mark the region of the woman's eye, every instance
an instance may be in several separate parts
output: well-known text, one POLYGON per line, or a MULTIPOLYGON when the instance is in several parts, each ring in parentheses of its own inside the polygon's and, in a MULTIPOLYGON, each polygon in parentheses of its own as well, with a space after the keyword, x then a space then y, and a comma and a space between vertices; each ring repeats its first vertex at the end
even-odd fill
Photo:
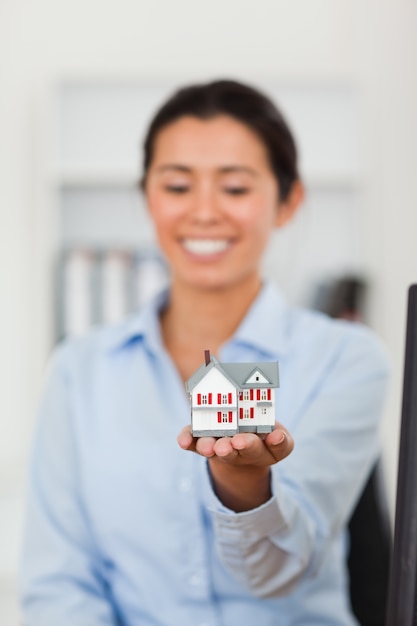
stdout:
POLYGON ((183 194, 187 192, 189 189, 189 187, 185 185, 165 185, 165 190, 171 193, 179 194, 183 194))
POLYGON ((245 187, 228 187, 223 190, 227 191, 225 192, 231 195, 243 195, 249 192, 249 188, 245 187))

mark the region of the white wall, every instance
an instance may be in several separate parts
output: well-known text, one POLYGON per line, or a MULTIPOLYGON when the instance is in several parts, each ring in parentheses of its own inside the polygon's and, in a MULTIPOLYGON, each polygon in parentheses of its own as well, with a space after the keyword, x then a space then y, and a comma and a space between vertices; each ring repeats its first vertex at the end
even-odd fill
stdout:
POLYGON ((370 247, 374 250, 375 280, 371 317, 375 328, 385 340, 392 357, 393 377, 383 429, 383 437, 387 478, 392 509, 395 498, 399 425, 401 407, 407 288, 413 282, 417 282, 417 247, 415 241, 417 234, 417 187, 415 181, 417 153, 417 40, 415 36, 417 25, 417 4, 409 0, 394 1, 384 0, 380 2, 356 2, 357 68, 367 99, 367 113, 366 126, 370 139, 370 151, 368 155, 369 181, 368 191, 370 211, 367 215, 370 247))
MULTIPOLYGON (((391 505, 394 497, 404 335, 406 286, 417 277, 417 192, 414 173, 417 161, 417 42, 416 33, 417 5, 413 0, 260 0, 246 5, 238 0, 212 0, 209 5, 188 0, 143 2, 136 0, 101 1, 97 0, 2 0, 0 7, 0 197, 0 374, 1 378, 0 411, 0 506, 6 510, 8 500, 20 494, 27 446, 47 352, 51 316, 47 306, 51 273, 51 243, 55 226, 43 209, 48 200, 43 182, 48 122, 47 93, 56 78, 81 75, 130 76, 145 78, 179 76, 178 80, 233 75, 244 79, 256 77, 351 80, 360 84, 366 101, 366 132, 371 136, 366 190, 370 209, 363 215, 363 226, 368 237, 370 265, 375 269, 371 322, 384 339, 392 355, 394 376, 383 433, 391 505)), ((0 544, 0 576, 14 576, 16 550, 3 551, 0 544)), ((1 543, 8 541, 7 529, 0 538, 1 543)), ((11 533, 16 538, 16 530, 13 522, 11 533)))

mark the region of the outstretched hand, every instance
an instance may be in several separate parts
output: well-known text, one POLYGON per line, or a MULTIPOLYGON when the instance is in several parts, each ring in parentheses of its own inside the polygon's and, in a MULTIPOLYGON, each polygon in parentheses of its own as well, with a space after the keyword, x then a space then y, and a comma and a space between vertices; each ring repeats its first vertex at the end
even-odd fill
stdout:
POLYGON ((259 506, 268 500, 271 496, 269 473, 270 466, 282 460, 290 454, 294 446, 293 440, 289 432, 280 424, 276 423, 273 431, 264 436, 260 436, 254 433, 239 433, 231 437, 222 437, 217 439, 213 437, 204 437, 196 438, 192 436, 190 425, 183 428, 177 439, 181 448, 198 453, 209 460, 209 466, 215 492, 224 505, 236 511, 244 511, 259 506))
POLYGON ((292 437, 282 425, 276 423, 273 431, 265 436, 260 436, 254 433, 239 433, 231 437, 216 438, 212 437, 192 437, 190 425, 183 428, 179 434, 177 439, 181 448, 195 452, 208 458, 216 457, 232 465, 253 465, 259 467, 269 466, 280 461, 290 454, 294 445, 292 437))

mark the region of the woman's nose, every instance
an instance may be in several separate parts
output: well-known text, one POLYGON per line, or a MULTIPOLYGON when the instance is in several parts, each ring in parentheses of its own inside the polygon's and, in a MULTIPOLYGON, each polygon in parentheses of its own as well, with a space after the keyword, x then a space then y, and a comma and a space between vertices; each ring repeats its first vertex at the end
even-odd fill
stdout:
POLYGON ((195 220, 200 222, 209 223, 217 221, 220 216, 220 209, 215 191, 209 188, 204 188, 197 191, 193 200, 192 215, 195 220))

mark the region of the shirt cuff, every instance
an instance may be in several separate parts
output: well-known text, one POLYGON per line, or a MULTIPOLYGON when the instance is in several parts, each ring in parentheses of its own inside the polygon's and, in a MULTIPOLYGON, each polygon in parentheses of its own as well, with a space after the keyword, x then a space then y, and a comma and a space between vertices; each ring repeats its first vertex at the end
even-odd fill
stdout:
POLYGON ((240 540, 244 537, 250 543, 286 530, 289 526, 288 517, 283 510, 281 504, 283 500, 281 490, 275 476, 271 483, 273 494, 269 500, 260 506, 250 510, 238 513, 234 512, 223 505, 214 492, 207 462, 206 467, 206 481, 207 507, 212 516, 214 526, 216 531, 225 538, 240 540))

